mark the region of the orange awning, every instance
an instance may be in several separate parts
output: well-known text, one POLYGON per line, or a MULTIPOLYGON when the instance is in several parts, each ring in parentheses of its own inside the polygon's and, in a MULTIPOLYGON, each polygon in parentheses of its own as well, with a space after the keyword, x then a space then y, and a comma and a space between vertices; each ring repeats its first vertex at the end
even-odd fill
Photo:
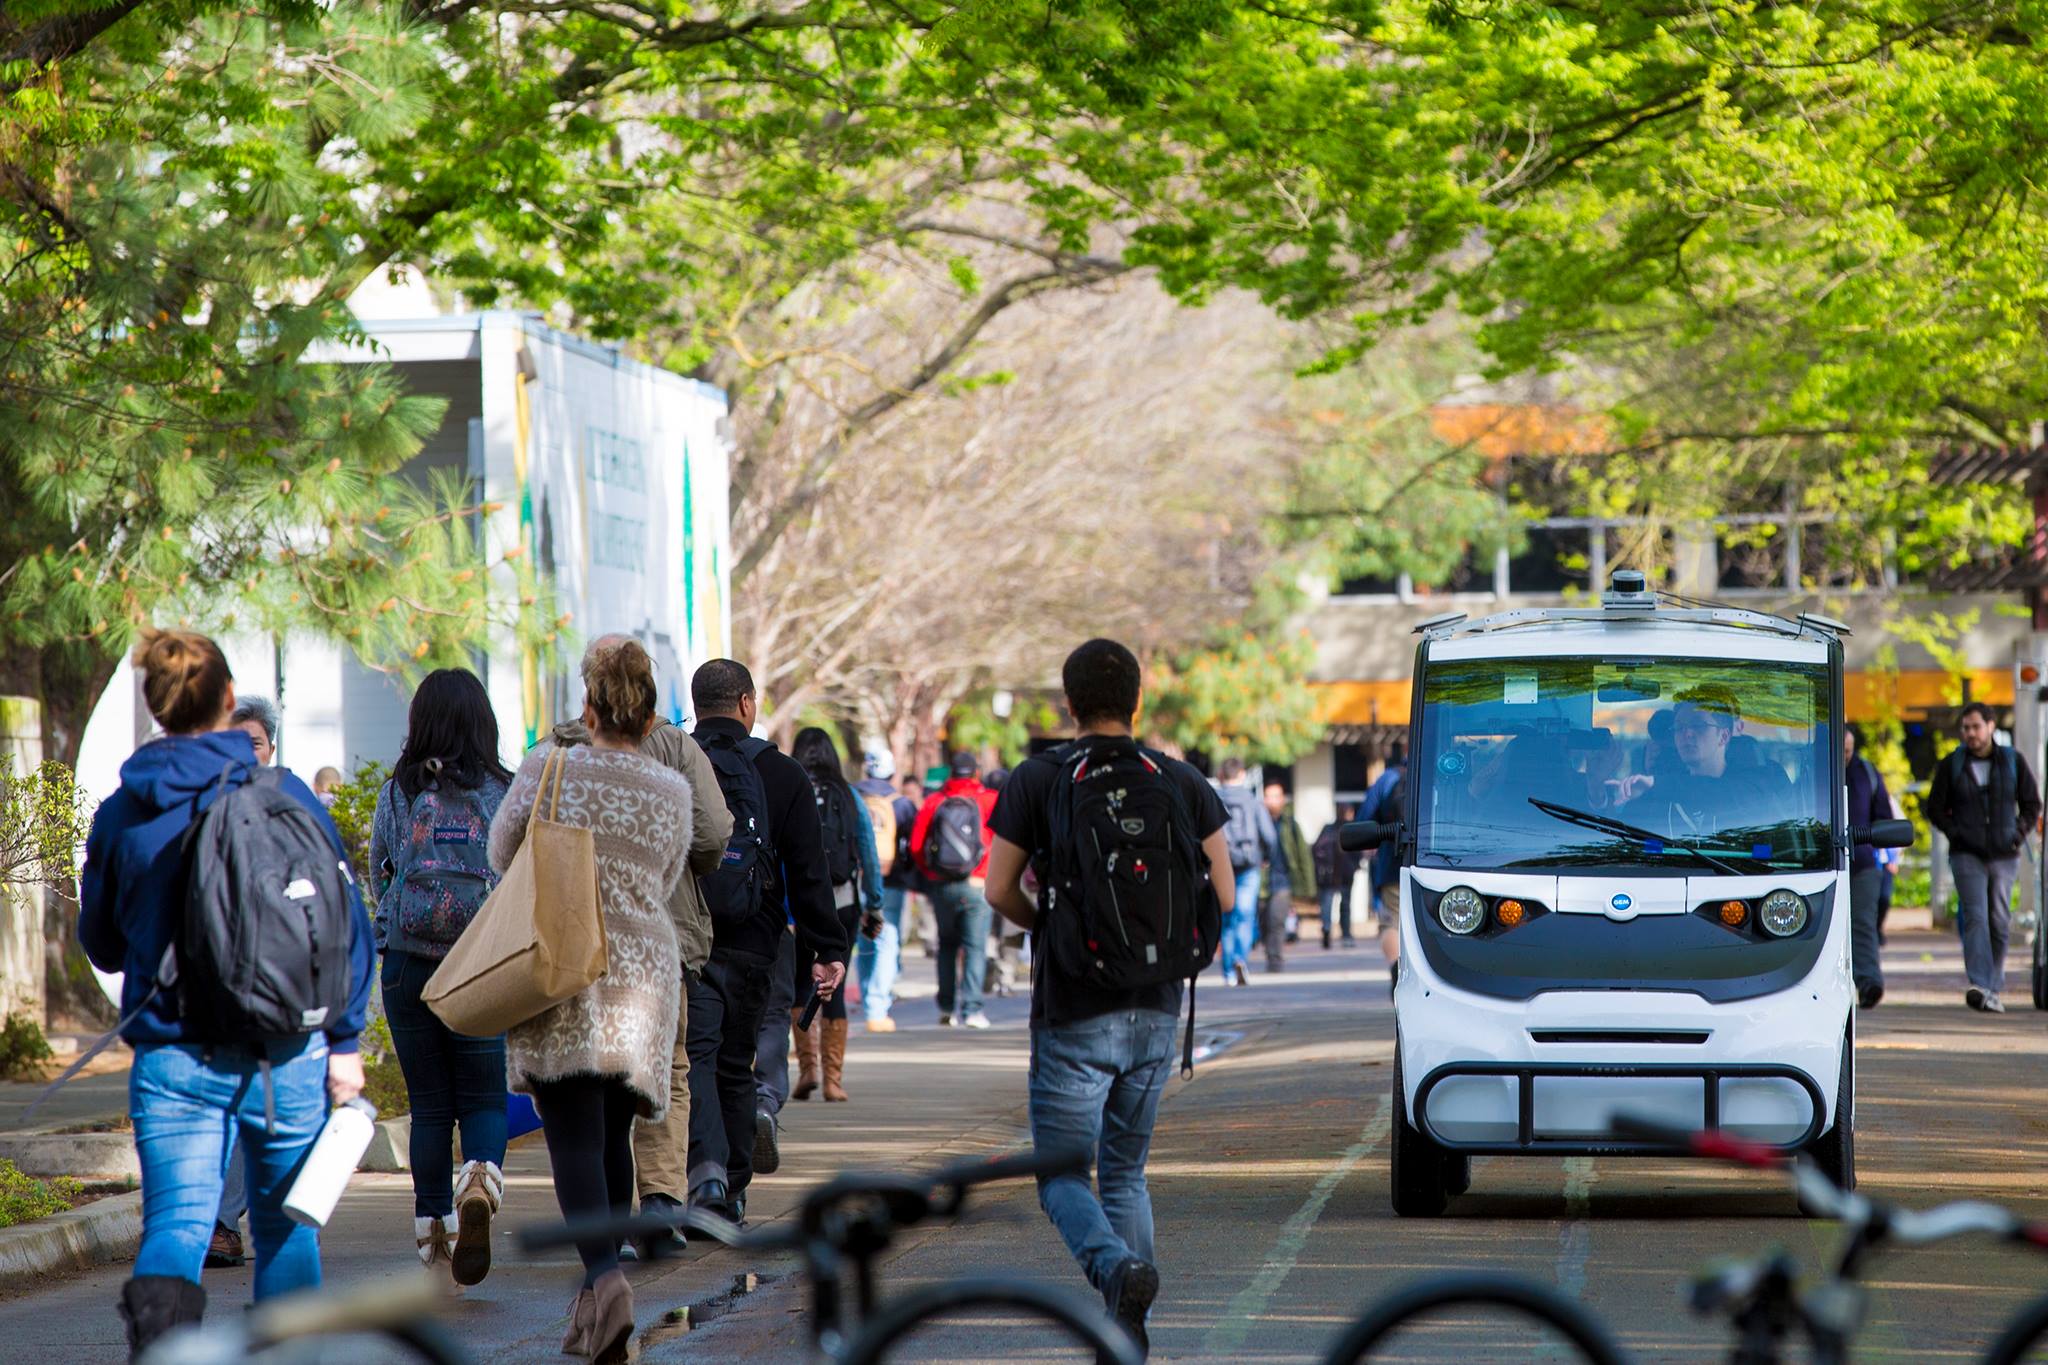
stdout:
MULTIPOLYGON (((1938 670, 1916 670, 1890 674, 1878 672, 1852 672, 1845 677, 1845 705, 1849 721, 1876 721, 1884 708, 1902 717, 1911 717, 1954 704, 1950 700, 1950 675, 1938 670), (1890 706, 1882 708, 1888 692, 1890 706)), ((1407 678, 1387 680, 1350 680, 1309 684, 1317 697, 1317 719, 1324 725, 1403 726, 1410 723, 1411 684, 1407 678)), ((1969 698, 1997 706, 2010 706, 2015 698, 2010 669, 1977 669, 1969 675, 1969 698)))

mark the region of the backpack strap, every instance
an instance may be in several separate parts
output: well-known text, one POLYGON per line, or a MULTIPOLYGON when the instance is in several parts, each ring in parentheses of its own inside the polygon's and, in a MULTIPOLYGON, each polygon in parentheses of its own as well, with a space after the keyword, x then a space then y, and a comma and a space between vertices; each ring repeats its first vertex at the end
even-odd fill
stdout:
POLYGON ((1184 1036, 1181 1075, 1184 1080, 1192 1078, 1194 1070, 1193 1061, 1195 1014, 1195 1000, 1199 974, 1188 979, 1188 1013, 1184 1036))

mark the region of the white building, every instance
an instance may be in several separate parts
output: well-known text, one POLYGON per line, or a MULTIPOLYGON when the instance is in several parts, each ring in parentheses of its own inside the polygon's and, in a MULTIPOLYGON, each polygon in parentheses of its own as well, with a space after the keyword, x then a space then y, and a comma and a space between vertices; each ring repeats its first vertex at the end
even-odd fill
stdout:
MULTIPOLYGON (((721 390, 626 358, 617 348, 592 344, 510 311, 365 321, 367 345, 314 355, 319 361, 388 361, 411 391, 447 399, 445 421, 408 468, 420 478, 451 470, 501 509, 491 515, 487 541, 497 552, 517 543, 552 584, 572 623, 550 668, 510 639, 490 643, 474 660, 497 709, 507 763, 581 703, 573 678, 579 642, 610 631, 635 634, 654 654, 669 717, 684 719, 689 673, 699 662, 730 652, 727 405, 721 390)), ((324 765, 350 773, 364 762, 392 763, 403 739, 409 690, 401 678, 364 666, 347 648, 316 636, 241 635, 223 639, 240 692, 273 696, 284 713, 278 760, 308 779, 324 765)), ((84 736, 78 771, 87 791, 103 794, 118 786, 118 766, 152 730, 131 670, 121 670, 101 699, 84 736)), ((497 592, 515 593, 511 573, 501 571, 497 592)))

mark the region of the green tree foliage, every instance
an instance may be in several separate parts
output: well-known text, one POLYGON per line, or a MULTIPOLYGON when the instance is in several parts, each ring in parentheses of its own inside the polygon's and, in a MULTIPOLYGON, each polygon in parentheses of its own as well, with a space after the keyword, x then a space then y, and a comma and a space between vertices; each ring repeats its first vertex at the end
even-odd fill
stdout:
POLYGON ((1290 764, 1321 742, 1325 730, 1315 717, 1315 697, 1305 683, 1314 665, 1314 643, 1304 634, 1262 633, 1242 629, 1220 635, 1212 644, 1151 662, 1141 728, 1187 751, 1202 751, 1213 758, 1238 757, 1250 763, 1290 764))
POLYGON ((11 760, 0 772, 0 885, 47 883, 68 889, 78 874, 78 856, 90 824, 93 802, 78 788, 72 768, 51 759, 30 774, 15 773, 11 760))
MULTIPOLYGON (((66 60, 22 67, 0 125, 10 151, 0 190, 0 304, 0 504, 0 679, 42 697, 60 756, 69 752, 126 639, 143 623, 307 625, 329 631, 375 664, 454 662, 490 623, 487 565, 471 508, 453 484, 424 488, 395 475, 440 419, 439 402, 403 396, 378 367, 328 365, 313 348, 355 336, 344 298, 363 273, 365 234, 355 207, 379 197, 359 172, 391 148, 424 137, 434 56, 394 14, 339 5, 193 14, 176 6, 142 7, 66 60)), ((80 22, 98 12, 59 5, 80 22)))
POLYGON ((360 887, 364 888, 366 903, 371 879, 368 851, 377 800, 391 770, 374 760, 360 765, 352 775, 333 789, 329 813, 335 823, 360 887))

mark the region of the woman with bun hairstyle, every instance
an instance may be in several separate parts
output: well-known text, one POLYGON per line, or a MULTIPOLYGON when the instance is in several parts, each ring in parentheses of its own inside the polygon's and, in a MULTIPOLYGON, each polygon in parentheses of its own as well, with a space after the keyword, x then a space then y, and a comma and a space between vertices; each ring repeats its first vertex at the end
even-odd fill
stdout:
POLYGON ((487 861, 489 829, 512 776, 500 764, 498 723, 480 679, 465 668, 435 670, 422 680, 410 704, 407 733, 391 778, 378 793, 369 848, 369 875, 376 906, 376 940, 383 957, 381 997, 411 1101, 410 1164, 415 1195, 415 1248, 421 1260, 444 1288, 478 1284, 490 1270, 490 1224, 501 1203, 508 1130, 504 1035, 478 1038, 452 1032, 421 1000, 427 982, 499 880, 487 861), (464 1163, 455 1174, 450 1149, 459 1119, 464 1163))
MULTIPOLYGON (((600 905, 608 946, 607 973, 586 990, 507 1032, 508 1078, 513 1089, 536 1097, 561 1212, 569 1220, 629 1212, 635 1189, 631 1139, 635 1117, 659 1122, 668 1110, 681 974, 678 941, 667 903, 687 858, 693 805, 690 784, 679 773, 637 752, 656 719, 657 695, 651 658, 637 640, 623 638, 594 645, 583 667, 587 696, 582 718, 591 743, 564 746, 547 794, 540 793, 541 775, 557 746, 549 739, 524 760, 490 829, 490 861, 501 872, 511 865, 538 801, 550 821, 593 831, 600 905)), ((612 1239, 578 1244, 584 1275, 570 1309, 563 1353, 601 1361, 624 1361, 633 1336, 633 1300, 612 1239)))
MULTIPOLYGON (((359 898, 343 878, 349 934, 347 1006, 310 1032, 265 1040, 213 1039, 182 1016, 193 986, 158 990, 160 968, 186 917, 187 832, 222 795, 250 781, 258 766, 250 734, 229 725, 237 701, 227 661, 215 641, 193 632, 143 631, 133 654, 147 706, 163 732, 122 764, 120 789, 98 806, 89 836, 81 881, 80 940, 95 967, 124 974, 121 1036, 135 1049, 128 1092, 144 1195, 142 1244, 119 1305, 135 1355, 174 1326, 199 1321, 206 1303, 200 1281, 234 1132, 246 1162, 255 1257, 254 1294, 259 1301, 321 1283, 317 1229, 291 1222, 280 1208, 304 1156, 326 1122, 328 1107, 359 1095, 365 1080, 357 1049, 371 982, 371 934, 359 898)), ((342 843, 324 806, 294 775, 278 772, 275 787, 308 810, 338 859, 346 861, 342 843)))

